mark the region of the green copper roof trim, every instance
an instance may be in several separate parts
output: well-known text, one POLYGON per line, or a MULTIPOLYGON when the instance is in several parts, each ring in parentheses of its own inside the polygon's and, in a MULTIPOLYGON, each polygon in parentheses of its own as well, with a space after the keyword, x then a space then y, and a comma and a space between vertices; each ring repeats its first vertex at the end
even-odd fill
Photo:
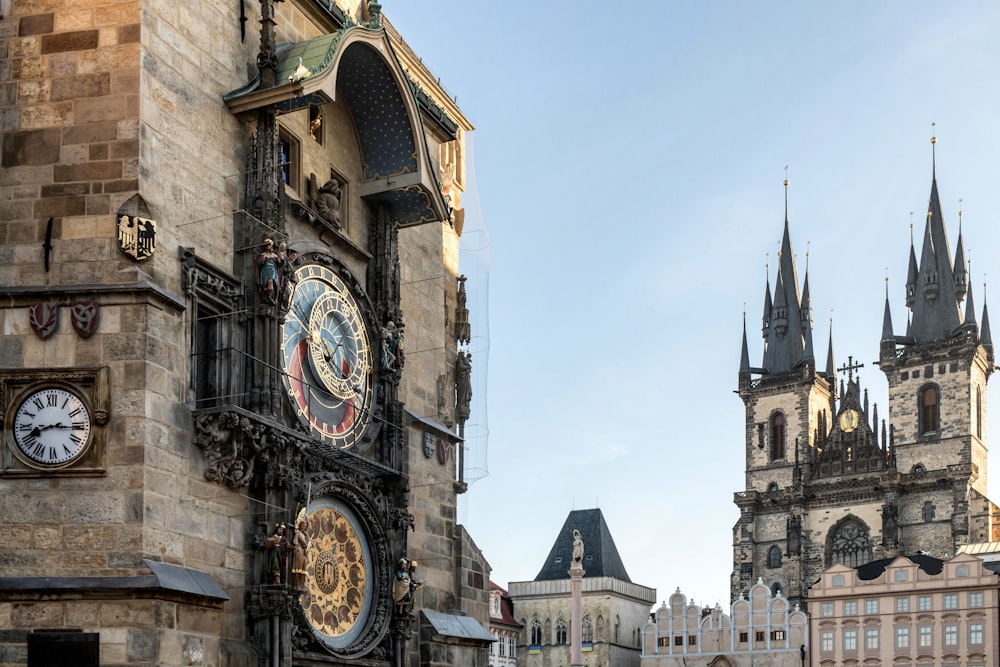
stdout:
MULTIPOLYGON (((297 79, 303 81, 314 77, 330 68, 334 62, 337 50, 345 35, 351 31, 382 32, 381 28, 373 30, 361 25, 351 25, 333 33, 321 35, 301 43, 280 45, 277 50, 276 87, 284 85, 294 79, 294 74, 299 66, 299 58, 302 57, 302 66, 309 70, 309 75, 297 79)), ((223 100, 228 102, 260 89, 260 76, 258 72, 250 82, 244 86, 223 95, 223 100)))

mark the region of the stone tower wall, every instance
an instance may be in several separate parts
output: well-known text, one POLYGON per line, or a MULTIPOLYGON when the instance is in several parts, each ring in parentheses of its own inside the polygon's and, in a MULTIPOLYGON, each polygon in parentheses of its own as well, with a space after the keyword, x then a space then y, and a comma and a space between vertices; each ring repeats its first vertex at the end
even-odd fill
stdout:
POLYGON ((985 349, 968 344, 944 347, 934 350, 907 349, 892 365, 883 364, 889 383, 889 408, 890 422, 894 428, 898 467, 901 472, 909 472, 918 463, 928 470, 941 470, 956 464, 970 466, 970 483, 979 493, 986 494, 987 451, 985 446, 986 410, 985 390, 988 375, 985 349), (921 390, 928 385, 936 385, 940 392, 939 411, 940 431, 934 435, 924 436, 919 433, 919 399, 921 390), (976 387, 982 390, 981 410, 982 438, 976 437, 976 387))

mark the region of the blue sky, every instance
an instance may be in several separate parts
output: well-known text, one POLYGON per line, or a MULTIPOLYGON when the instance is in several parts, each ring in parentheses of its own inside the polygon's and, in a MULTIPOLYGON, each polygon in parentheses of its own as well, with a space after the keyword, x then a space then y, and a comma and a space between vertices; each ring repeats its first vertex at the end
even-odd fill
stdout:
MULTIPOLYGON (((569 510, 601 507, 633 582, 656 588, 662 601, 677 587, 700 603, 728 605, 736 492, 744 487, 743 405, 735 394, 744 308, 753 364, 761 359, 760 319, 768 254, 773 271, 782 229, 787 164, 789 221, 801 280, 808 261, 816 343, 823 365, 832 315, 836 362, 860 360, 862 383, 884 416, 886 384, 876 366, 887 275, 896 333, 906 325, 903 297, 912 217, 919 240, 931 185, 931 124, 936 122, 938 185, 952 249, 958 234, 959 198, 977 308, 982 308, 984 274, 994 274, 990 295, 1000 290, 1000 85, 1000 7, 988 2, 735 2, 655 1, 644 3, 421 0, 384 0, 382 10, 452 94, 474 125, 474 193, 464 199, 472 225, 488 229, 488 269, 470 271, 471 306, 481 310, 474 370, 488 388, 469 424, 489 433, 489 475, 471 486, 460 517, 493 566, 493 580, 501 585, 535 578, 569 510)), ((988 410, 1000 416, 997 388, 988 391, 988 410)), ((993 461, 990 488, 1000 489, 1000 471, 993 461)))

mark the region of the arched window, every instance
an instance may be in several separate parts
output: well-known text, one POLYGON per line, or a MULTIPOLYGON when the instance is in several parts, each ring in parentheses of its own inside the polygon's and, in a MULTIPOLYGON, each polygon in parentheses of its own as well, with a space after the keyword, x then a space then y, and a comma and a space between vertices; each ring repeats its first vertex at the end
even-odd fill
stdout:
POLYGON ((776 581, 772 583, 771 592, 772 596, 777 597, 781 590, 780 582, 776 581))
POLYGON ((619 642, 620 626, 620 617, 616 615, 615 619, 614 630, 614 642, 617 643, 619 642))
POLYGON ((772 546, 769 551, 768 556, 768 568, 777 568, 781 566, 781 549, 777 546, 772 546))
POLYGON ((933 521, 935 516, 934 507, 931 501, 925 501, 923 506, 922 513, 922 517, 924 522, 929 522, 933 521))
POLYGON ((867 527, 855 518, 851 517, 844 520, 832 529, 828 539, 827 547, 828 551, 827 566, 839 563, 851 568, 855 568, 870 562, 872 558, 872 551, 867 527))
POLYGON ((567 644, 567 632, 565 623, 562 618, 559 618, 556 623, 555 634, 555 645, 563 645, 567 644))
POLYGON ((777 483, 778 482, 773 481, 768 484, 767 491, 768 493, 777 492, 779 491, 779 487, 777 483))
POLYGON ((542 629, 540 621, 536 618, 534 618, 531 627, 531 640, 530 644, 534 646, 538 646, 542 644, 542 629))
POLYGON ((919 403, 920 405, 920 431, 921 435, 933 434, 939 432, 939 394, 936 386, 930 385, 921 390, 919 403))
POLYGON ((981 387, 976 387, 976 421, 975 426, 977 438, 982 439, 982 394, 981 387))
POLYGON ((785 416, 779 412, 774 415, 771 420, 771 461, 785 459, 785 454, 786 424, 785 416))
POLYGON ((585 643, 593 643, 593 627, 590 615, 585 615, 582 620, 581 625, 581 641, 585 643))

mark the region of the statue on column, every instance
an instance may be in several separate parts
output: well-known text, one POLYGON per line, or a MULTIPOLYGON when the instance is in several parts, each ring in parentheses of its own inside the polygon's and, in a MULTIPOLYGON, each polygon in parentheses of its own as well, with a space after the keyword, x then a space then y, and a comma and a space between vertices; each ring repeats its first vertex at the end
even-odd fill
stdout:
POLYGON ((574 564, 578 565, 582 564, 584 553, 584 544, 580 533, 578 529, 573 529, 573 553, 572 558, 574 564))

